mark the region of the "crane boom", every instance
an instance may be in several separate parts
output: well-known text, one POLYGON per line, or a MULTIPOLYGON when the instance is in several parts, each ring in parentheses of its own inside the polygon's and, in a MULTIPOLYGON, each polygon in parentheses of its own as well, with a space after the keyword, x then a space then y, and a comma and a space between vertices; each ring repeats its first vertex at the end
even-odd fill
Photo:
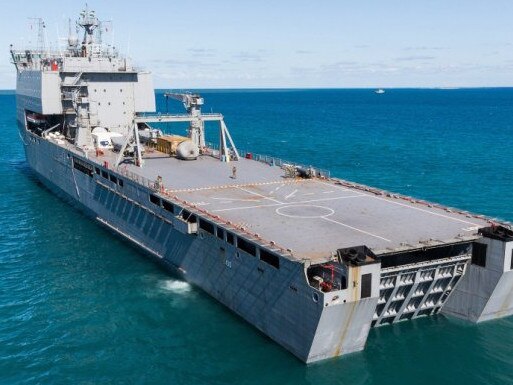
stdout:
POLYGON ((188 117, 179 117, 171 115, 164 117, 156 117, 160 121, 164 120, 169 121, 189 121, 188 137, 202 150, 205 146, 205 130, 204 121, 214 120, 220 123, 220 151, 219 155, 221 160, 229 161, 230 159, 235 160, 239 160, 239 154, 224 122, 223 115, 208 114, 203 117, 201 113, 201 107, 204 103, 204 99, 199 94, 193 93, 185 93, 167 92, 163 94, 166 100, 172 99, 182 102, 187 112, 188 117), (228 138, 228 143, 225 139, 228 138))

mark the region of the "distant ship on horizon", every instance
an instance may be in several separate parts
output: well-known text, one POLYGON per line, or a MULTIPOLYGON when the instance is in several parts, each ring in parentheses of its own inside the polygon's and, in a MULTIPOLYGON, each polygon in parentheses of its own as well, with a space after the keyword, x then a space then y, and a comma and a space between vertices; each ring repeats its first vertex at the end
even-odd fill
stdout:
POLYGON ((380 89, 375 90, 374 92, 377 94, 384 94, 385 92, 385 90, 380 88, 380 89))

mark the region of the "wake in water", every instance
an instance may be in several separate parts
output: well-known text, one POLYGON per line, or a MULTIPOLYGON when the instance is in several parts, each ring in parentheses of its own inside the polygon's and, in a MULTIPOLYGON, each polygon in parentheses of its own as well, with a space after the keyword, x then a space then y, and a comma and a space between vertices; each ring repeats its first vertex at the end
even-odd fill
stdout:
POLYGON ((185 281, 181 281, 172 279, 165 279, 167 280, 163 280, 159 281, 159 288, 168 291, 179 294, 184 294, 190 292, 192 289, 191 285, 185 281))

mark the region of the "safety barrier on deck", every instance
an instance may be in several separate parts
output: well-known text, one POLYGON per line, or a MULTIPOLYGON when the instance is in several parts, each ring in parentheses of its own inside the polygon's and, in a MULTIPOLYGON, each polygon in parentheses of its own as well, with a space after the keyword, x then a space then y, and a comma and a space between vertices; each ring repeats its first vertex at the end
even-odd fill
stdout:
MULTIPOLYGON (((239 149, 238 151, 240 156, 244 158, 249 157, 254 160, 271 165, 281 167, 288 165, 291 165, 302 168, 306 170, 312 170, 314 174, 318 177, 329 179, 330 177, 330 171, 302 164, 295 162, 287 161, 280 158, 255 153, 239 149)), ((219 146, 213 143, 206 143, 207 147, 212 150, 217 151, 219 150, 219 146)))

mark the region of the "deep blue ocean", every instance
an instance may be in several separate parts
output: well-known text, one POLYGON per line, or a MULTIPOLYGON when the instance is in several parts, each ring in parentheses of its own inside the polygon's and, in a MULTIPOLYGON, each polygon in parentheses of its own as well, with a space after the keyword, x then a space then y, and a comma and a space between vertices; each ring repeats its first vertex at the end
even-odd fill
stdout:
MULTIPOLYGON (((116 238, 40 186, 26 164, 16 125, 14 95, 0 93, 0 384, 326 384, 513 384, 513 317, 476 325, 439 315, 375 329, 370 332, 365 351, 313 365, 306 366, 207 295, 156 266, 137 251, 116 238)), ((222 112, 238 147, 328 169, 332 175, 499 218, 513 222, 513 89, 473 89, 439 90, 392 89, 379 96, 371 90, 204 90, 205 111, 222 112)), ((160 111, 167 110, 161 93, 156 93, 160 111)), ((181 107, 175 103, 168 108, 177 112, 181 107)))

